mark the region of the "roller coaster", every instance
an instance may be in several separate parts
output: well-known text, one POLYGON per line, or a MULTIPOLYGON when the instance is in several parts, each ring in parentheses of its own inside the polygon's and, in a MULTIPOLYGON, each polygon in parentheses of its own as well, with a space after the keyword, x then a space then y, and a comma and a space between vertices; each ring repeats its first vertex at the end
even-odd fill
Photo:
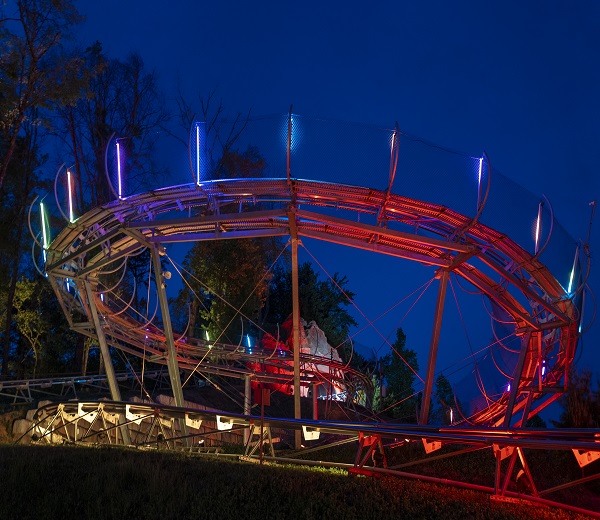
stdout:
POLYGON ((427 452, 455 443, 493 448, 498 464, 494 495, 508 497, 508 479, 518 456, 527 470, 522 448, 576 449, 582 466, 598 459, 599 432, 536 433, 521 429, 528 420, 563 395, 583 327, 585 270, 576 256, 567 288, 542 260, 542 203, 537 217, 534 249, 532 253, 505 234, 485 224, 483 214, 491 187, 492 171, 489 157, 472 158, 478 170, 475 213, 468 216, 446 205, 407 196, 394 190, 402 134, 396 129, 389 132, 390 162, 387 190, 324 180, 311 180, 292 176, 293 116, 288 117, 285 175, 281 177, 212 179, 202 180, 201 133, 196 125, 191 133, 190 163, 195 182, 124 196, 121 190, 121 166, 114 200, 77 218, 65 214, 68 224, 51 240, 39 240, 44 259, 44 271, 73 330, 99 341, 114 404, 66 404, 46 410, 36 421, 37 436, 48 440, 54 435, 98 441, 99 416, 110 413, 114 419, 103 425, 125 444, 147 444, 153 427, 146 428, 142 440, 132 441, 132 424, 148 418, 166 417, 173 422, 171 434, 161 433, 161 439, 173 439, 173 445, 186 446, 200 420, 213 420, 219 432, 235 425, 250 429, 246 445, 250 446, 255 425, 294 430, 298 450, 301 431, 306 441, 319 432, 349 436, 360 441, 355 468, 363 472, 367 458, 383 447, 382 439, 422 440, 427 452), (314 239, 418 263, 434 270, 438 289, 418 425, 310 421, 300 416, 300 395, 324 382, 331 388, 344 389, 345 400, 352 401, 358 389, 370 383, 366 375, 331 355, 313 355, 300 348, 300 317, 297 302, 297 251, 302 239, 314 239), (279 236, 291 249, 294 290, 293 332, 287 348, 269 349, 211 341, 173 330, 165 281, 182 266, 169 253, 170 245, 203 241, 262 238, 279 236), (486 395, 482 405, 464 406, 460 416, 448 428, 428 424, 446 289, 451 275, 460 279, 487 300, 496 319, 509 329, 514 340, 506 387, 493 395, 485 391, 486 380, 476 363, 471 385, 486 395), (175 407, 138 404, 135 411, 122 401, 111 364, 109 347, 168 368, 175 407), (246 405, 239 415, 190 410, 184 399, 181 381, 182 371, 246 381, 246 405), (159 312, 146 317, 114 293, 106 275, 126 272, 128 259, 147 251, 150 255, 159 312), (250 416, 249 383, 289 389, 295 400, 295 420, 250 416), (509 476, 501 481, 501 462, 509 459, 509 476), (76 421, 87 420, 87 433, 77 433, 76 421))

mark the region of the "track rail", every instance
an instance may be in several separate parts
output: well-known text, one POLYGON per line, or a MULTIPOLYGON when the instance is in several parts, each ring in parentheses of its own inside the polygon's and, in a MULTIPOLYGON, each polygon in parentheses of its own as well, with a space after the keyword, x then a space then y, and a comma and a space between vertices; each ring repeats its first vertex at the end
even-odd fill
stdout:
MULTIPOLYGON (((575 354, 578 338, 579 313, 573 301, 545 265, 505 235, 446 207, 363 187, 299 179, 228 179, 166 188, 118 200, 89 212, 63 230, 49 246, 46 271, 72 326, 88 336, 95 336, 89 303, 84 296, 84 281, 89 281, 95 291, 95 304, 101 313, 109 344, 152 361, 165 362, 165 334, 153 325, 142 326, 136 317, 115 305, 102 303, 98 276, 147 247, 182 242, 289 235, 291 218, 299 235, 406 259, 455 273, 477 288, 511 317, 516 334, 524 338, 523 355, 513 379, 519 383, 512 397, 507 393, 469 419, 474 423, 500 425, 508 406, 511 412, 525 408, 529 395, 532 401, 547 399, 548 392, 557 392, 575 354), (543 378, 541 374, 544 352, 540 345, 547 331, 555 331, 556 350, 543 378)), ((264 353, 245 354, 234 346, 220 345, 217 349, 195 338, 181 338, 176 342, 177 360, 182 368, 191 369, 201 362, 201 370, 232 377, 242 377, 249 373, 258 381, 282 381, 290 377, 246 370, 238 361, 272 364, 285 370, 290 362, 264 353)), ((304 358, 303 384, 309 384, 316 376, 310 369, 310 363, 331 367, 334 380, 340 381, 361 375, 341 364, 322 359, 304 358)))

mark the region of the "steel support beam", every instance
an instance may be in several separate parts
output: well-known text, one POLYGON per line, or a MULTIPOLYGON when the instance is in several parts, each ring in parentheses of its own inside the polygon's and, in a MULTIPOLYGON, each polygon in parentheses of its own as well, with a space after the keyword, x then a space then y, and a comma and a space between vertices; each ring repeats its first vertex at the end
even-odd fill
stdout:
MULTIPOLYGON (((298 273, 298 239, 295 216, 294 212, 290 211, 288 218, 290 227, 291 241, 292 285, 292 316, 293 332, 294 390, 294 419, 301 419, 300 382, 300 319, 299 296, 298 273)), ((295 430, 295 449, 300 449, 301 439, 301 430, 295 430)))
MULTIPOLYGON (((244 407, 244 415, 249 416, 251 411, 251 382, 250 375, 246 374, 244 378, 245 382, 244 407)), ((244 431, 244 445, 248 445, 248 443, 250 436, 250 428, 246 428, 244 431)))
MULTIPOLYGON (((89 310, 91 314, 100 347, 101 353, 103 359, 111 396, 114 401, 122 401, 121 395, 105 335, 101 324, 94 298, 94 294, 90 282, 85 279, 84 284, 89 306, 89 310)), ((120 429, 124 444, 129 445, 131 441, 128 428, 125 424, 125 417, 119 414, 120 429)))
MULTIPOLYGON (((161 246, 155 245, 151 250, 156 285, 161 311, 167 351, 167 365, 174 398, 177 407, 185 407, 180 374, 169 309, 159 251, 161 246)), ((182 436, 187 436, 188 429, 184 419, 180 419, 180 427, 182 436)))
POLYGON ((419 424, 427 424, 428 420, 434 373, 442 322, 449 271, 447 270, 441 270, 434 320, 433 329, 431 339, 427 370, 420 417, 419 424))
POLYGON ((312 389, 313 411, 313 420, 318 420, 318 392, 319 384, 317 383, 313 383, 312 385, 312 389))
POLYGON ((520 391, 520 387, 521 377, 531 338, 532 332, 528 331, 522 339, 521 349, 511 384, 509 399, 506 410, 503 425, 504 428, 509 428, 513 413, 514 406, 518 395, 520 391))

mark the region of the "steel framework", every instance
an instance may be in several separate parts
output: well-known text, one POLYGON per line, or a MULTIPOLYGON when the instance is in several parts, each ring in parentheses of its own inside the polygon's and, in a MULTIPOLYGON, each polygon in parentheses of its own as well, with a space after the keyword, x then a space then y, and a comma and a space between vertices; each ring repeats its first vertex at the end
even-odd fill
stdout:
MULTIPOLYGON (((178 369, 193 370, 201 360, 202 372, 240 378, 248 374, 257 382, 287 382, 289 375, 250 371, 242 363, 252 362, 286 368, 290 360, 267 352, 249 353, 234 345, 214 345, 198 338, 174 337, 169 325, 164 330, 151 323, 144 323, 113 302, 104 301, 98 279, 102 273, 118 267, 128 256, 150 248, 159 279, 161 274, 159 258, 168 243, 275 236, 309 237, 410 260, 437 267, 441 283, 426 381, 430 381, 435 367, 436 333, 441 323, 445 291, 441 290, 450 271, 465 279, 511 316, 516 334, 522 338, 520 355, 511 390, 470 418, 471 423, 509 426, 516 411, 536 413, 562 391, 578 340, 579 311, 571 298, 544 265, 507 236, 445 207, 363 187, 295 179, 230 179, 166 188, 118 200, 89 212, 60 232, 47 250, 46 272, 73 329, 100 340, 103 335, 107 344, 152 361, 167 364, 175 389, 178 369), (558 355, 542 377, 544 351, 541 347, 541 336, 552 329, 559 345, 558 355), (385 226, 377 224, 384 216, 385 226)), ((344 365, 324 358, 316 360, 300 356, 305 368, 312 362, 332 367, 332 378, 340 382, 360 375, 344 365)), ((310 384, 315 377, 304 368, 300 377, 304 386, 310 384)), ((168 307, 162 301, 163 323, 168 324, 168 307)), ((426 411, 422 412, 421 423, 427 423, 426 411)), ((163 289, 159 280, 158 289, 160 299, 163 289)), ((432 391, 429 383, 424 391, 432 391)))
POLYGON ((32 430, 38 440, 66 439, 76 442, 103 442, 193 448, 195 438, 243 432, 249 458, 267 441, 274 457, 272 429, 293 430, 295 447, 324 433, 358 441, 358 452, 351 473, 411 475, 400 468, 387 468, 385 447, 399 439, 422 442, 427 455, 445 445, 459 444, 467 447, 455 453, 427 457, 427 461, 479 449, 490 449, 497 461, 494 487, 452 482, 503 497, 519 496, 507 488, 518 459, 532 486, 528 498, 539 502, 555 489, 537 491, 523 449, 573 450, 582 467, 600 458, 598 431, 532 431, 521 428, 527 420, 559 397, 566 387, 581 329, 581 315, 577 300, 578 291, 565 290, 541 260, 537 235, 534 255, 528 252, 511 238, 479 221, 487 197, 481 184, 484 158, 480 158, 476 216, 470 218, 448 207, 392 193, 399 152, 399 128, 392 133, 389 182, 386 190, 291 177, 292 117, 290 109, 287 128, 286 178, 245 178, 201 181, 199 129, 195 126, 197 182, 124 197, 120 190, 114 201, 73 219, 44 250, 45 271, 72 329, 99 341, 105 363, 110 364, 109 347, 167 366, 176 407, 138 403, 122 403, 112 365, 106 372, 113 402, 53 404, 38 411, 32 430), (434 268, 439 284, 418 426, 324 421, 300 417, 300 388, 316 385, 323 376, 318 367, 327 367, 330 383, 351 388, 366 384, 365 376, 349 366, 325 357, 307 355, 299 349, 299 327, 297 251, 305 237, 416 262, 434 268), (285 353, 212 342, 173 330, 165 286, 168 245, 209 240, 248 239, 262 237, 288 237, 292 258, 293 312, 293 363, 285 353), (508 377, 510 388, 459 423, 444 429, 427 424, 449 275, 459 276, 501 309, 520 344, 514 371, 508 377), (244 415, 185 409, 180 372, 196 372, 244 380, 244 415), (105 275, 125 270, 129 257, 150 251, 160 316, 144 317, 127 303, 114 298, 102 280, 105 275), (250 381, 294 386, 294 420, 251 416, 250 381))

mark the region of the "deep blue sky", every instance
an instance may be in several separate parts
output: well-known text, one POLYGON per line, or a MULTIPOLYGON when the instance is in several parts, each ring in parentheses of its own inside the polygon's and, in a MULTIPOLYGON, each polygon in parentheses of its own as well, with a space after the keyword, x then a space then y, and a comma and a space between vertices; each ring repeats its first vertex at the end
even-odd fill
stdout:
MULTIPOLYGON (((536 194, 545 194, 551 201, 557 216, 577 240, 586 236, 590 210, 588 203, 599 196, 598 173, 600 162, 600 3, 594 0, 571 2, 392 1, 388 2, 161 2, 149 0, 87 0, 77 3, 87 20, 79 32, 82 43, 100 40, 109 56, 123 57, 132 50, 139 51, 149 69, 155 69, 171 102, 179 86, 190 96, 216 89, 231 113, 252 108, 254 115, 286 113, 291 102, 297 114, 369 123, 392 127, 396 120, 402 130, 478 157, 486 149, 494 166, 536 194)), ((387 285, 383 269, 364 275, 368 258, 362 255, 337 266, 332 255, 322 261, 331 269, 347 273, 361 306, 372 318, 387 308, 373 289, 387 285)), ((599 324, 585 336, 582 363, 598 371, 599 324)), ((419 336, 420 319, 410 318, 415 327, 403 323, 413 349, 427 349, 430 324, 422 340, 419 336)), ((600 221, 596 222, 591 242, 592 252, 600 246, 600 221)), ((456 354, 443 352, 439 363, 449 363, 456 354)), ((592 273, 591 284, 598 287, 598 273, 592 273)), ((427 358, 420 353, 422 370, 427 358)), ((407 292, 419 286, 410 282, 407 292)))

